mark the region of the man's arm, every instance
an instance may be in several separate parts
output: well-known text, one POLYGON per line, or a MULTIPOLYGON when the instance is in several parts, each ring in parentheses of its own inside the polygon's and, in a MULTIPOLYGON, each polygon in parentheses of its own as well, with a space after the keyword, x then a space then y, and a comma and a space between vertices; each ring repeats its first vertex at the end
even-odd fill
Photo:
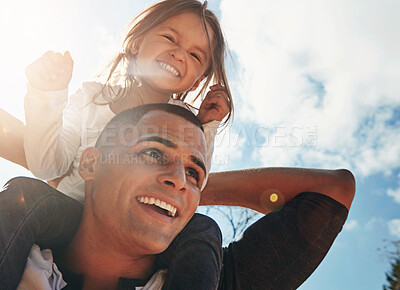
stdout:
POLYGON ((328 196, 334 199, 349 209, 355 194, 355 182, 354 177, 351 172, 345 169, 331 170, 296 168, 260 168, 258 169, 252 169, 214 173, 210 174, 207 186, 203 189, 200 205, 230 205, 247 207, 266 214, 282 206, 301 192, 317 192, 328 196))
POLYGON ((24 146, 23 144, 24 126, 23 122, 14 117, 5 111, 0 108, 0 157, 4 158, 10 161, 20 165, 28 169, 25 156, 24 146))
POLYGON ((202 194, 201 204, 237 205, 254 209, 266 215, 246 229, 241 238, 231 243, 224 250, 224 265, 221 273, 219 289, 297 289, 312 273, 322 261, 340 231, 346 219, 355 191, 355 183, 354 178, 350 171, 342 169, 336 170, 326 170, 295 168, 261 168, 257 169, 217 173, 210 175, 208 184, 202 194))

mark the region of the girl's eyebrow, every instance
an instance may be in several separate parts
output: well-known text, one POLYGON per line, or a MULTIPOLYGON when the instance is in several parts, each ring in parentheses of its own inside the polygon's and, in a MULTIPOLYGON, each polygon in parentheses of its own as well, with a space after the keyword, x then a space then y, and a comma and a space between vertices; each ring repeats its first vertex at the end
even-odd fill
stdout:
MULTIPOLYGON (((193 47, 200 52, 204 56, 206 61, 208 60, 208 56, 203 49, 196 45, 193 47)), ((168 26, 163 26, 160 28, 162 28, 170 30, 177 35, 178 35, 179 38, 180 34, 177 30, 172 27, 168 26)))

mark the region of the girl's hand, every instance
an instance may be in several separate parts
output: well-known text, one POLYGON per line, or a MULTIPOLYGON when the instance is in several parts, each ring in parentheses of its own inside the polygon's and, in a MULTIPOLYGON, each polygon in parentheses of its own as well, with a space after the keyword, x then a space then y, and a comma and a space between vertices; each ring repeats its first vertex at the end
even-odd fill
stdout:
POLYGON ((214 120, 220 121, 229 113, 230 109, 228 97, 224 87, 220 85, 214 85, 210 87, 210 91, 207 94, 200 107, 199 112, 197 116, 203 125, 204 124, 214 120))
POLYGON ((26 68, 26 75, 30 85, 37 89, 44 91, 54 91, 66 89, 72 77, 73 61, 69 52, 67 50, 64 54, 56 53, 52 51, 48 51, 41 57, 31 64, 26 68))

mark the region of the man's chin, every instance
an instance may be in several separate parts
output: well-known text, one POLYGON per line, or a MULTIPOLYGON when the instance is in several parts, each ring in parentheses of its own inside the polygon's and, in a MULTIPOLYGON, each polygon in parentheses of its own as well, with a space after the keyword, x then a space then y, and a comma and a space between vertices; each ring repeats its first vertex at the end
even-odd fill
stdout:
POLYGON ((137 239, 136 244, 140 246, 143 250, 144 254, 155 255, 163 252, 168 248, 175 238, 176 238, 177 234, 163 234, 159 232, 158 233, 154 233, 142 234, 139 241, 137 239))
POLYGON ((157 241, 153 241, 150 245, 150 243, 148 243, 145 245, 144 245, 149 254, 157 255, 167 250, 167 249, 170 245, 174 239, 168 239, 168 240, 161 238, 160 237, 157 241))

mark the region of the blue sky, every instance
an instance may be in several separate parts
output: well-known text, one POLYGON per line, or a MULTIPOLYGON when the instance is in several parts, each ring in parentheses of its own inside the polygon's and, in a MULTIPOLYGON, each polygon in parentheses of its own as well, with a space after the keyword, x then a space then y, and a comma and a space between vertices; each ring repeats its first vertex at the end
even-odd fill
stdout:
MULTIPOLYGON (((385 281, 384 273, 390 268, 388 260, 377 249, 389 244, 384 241, 400 239, 400 85, 400 36, 399 1, 348 0, 328 1, 307 0, 301 1, 266 1, 210 0, 210 6, 219 15, 233 59, 228 62, 230 83, 234 94, 236 113, 234 123, 217 137, 213 171, 264 166, 291 166, 336 168, 344 167, 353 171, 357 181, 357 193, 345 227, 319 268, 299 289, 379 289, 385 281)), ((100 71, 111 57, 118 51, 129 20, 151 2, 147 1, 88 1, 21 0, 2 4, 0 12, 0 28, 2 39, 0 50, 0 78, 1 86, 0 107, 23 120, 23 98, 25 91, 24 67, 47 50, 70 51, 75 61, 74 74, 70 87, 71 91, 100 71)), ((0 184, 17 175, 31 175, 27 171, 0 159, 0 184)))

